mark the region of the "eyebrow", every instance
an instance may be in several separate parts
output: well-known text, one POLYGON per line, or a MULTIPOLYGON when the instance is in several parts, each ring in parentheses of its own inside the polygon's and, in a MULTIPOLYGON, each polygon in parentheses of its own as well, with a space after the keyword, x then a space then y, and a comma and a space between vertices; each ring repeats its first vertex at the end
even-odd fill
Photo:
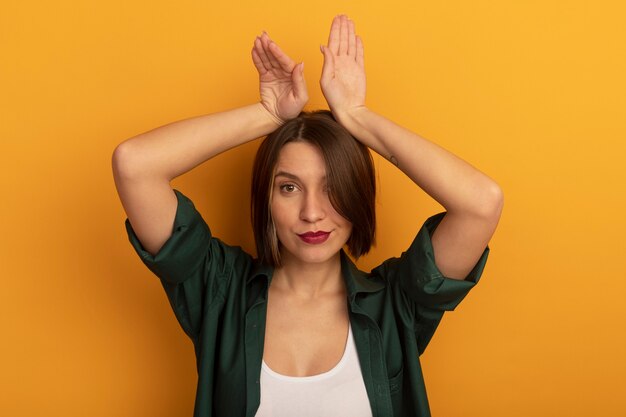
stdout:
POLYGON ((298 179, 300 178, 295 175, 284 171, 280 171, 275 174, 275 177, 283 176, 293 180, 300 180, 298 179))
MULTIPOLYGON (((284 171, 279 171, 275 174, 274 178, 281 176, 291 179, 295 181, 300 181, 300 179, 297 175, 284 171)), ((326 177, 325 175, 322 179, 325 181, 326 181, 326 177)))

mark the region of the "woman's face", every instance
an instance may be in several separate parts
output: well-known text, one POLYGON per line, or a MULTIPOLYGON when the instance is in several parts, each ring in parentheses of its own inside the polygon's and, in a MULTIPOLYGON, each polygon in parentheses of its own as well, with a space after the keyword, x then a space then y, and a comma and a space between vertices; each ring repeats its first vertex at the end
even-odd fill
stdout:
POLYGON ((281 149, 277 162, 272 193, 271 210, 278 238, 280 242, 281 261, 284 265, 289 262, 322 263, 333 259, 349 239, 352 229, 352 224, 336 212, 330 201, 327 188, 325 163, 321 151, 315 146, 307 142, 290 142, 281 149))

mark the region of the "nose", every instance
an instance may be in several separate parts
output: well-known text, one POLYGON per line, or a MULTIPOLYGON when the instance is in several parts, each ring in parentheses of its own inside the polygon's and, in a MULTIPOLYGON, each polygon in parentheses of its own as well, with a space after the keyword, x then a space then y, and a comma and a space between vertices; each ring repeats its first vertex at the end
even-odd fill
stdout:
POLYGON ((302 205, 300 215, 301 220, 312 223, 322 220, 326 214, 326 207, 329 203, 327 194, 320 192, 307 192, 302 201, 302 205))

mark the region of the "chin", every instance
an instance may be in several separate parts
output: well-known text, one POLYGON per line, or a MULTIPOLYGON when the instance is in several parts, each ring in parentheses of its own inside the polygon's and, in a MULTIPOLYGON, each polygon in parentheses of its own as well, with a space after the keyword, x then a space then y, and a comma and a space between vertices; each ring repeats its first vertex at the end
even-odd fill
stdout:
MULTIPOLYGON (((311 264, 320 264, 328 262, 334 258, 339 256, 340 249, 334 250, 327 248, 306 248, 309 250, 302 250, 293 252, 287 251, 282 252, 287 255, 286 258, 297 262, 311 264)), ((284 255, 282 259, 285 259, 284 255)))

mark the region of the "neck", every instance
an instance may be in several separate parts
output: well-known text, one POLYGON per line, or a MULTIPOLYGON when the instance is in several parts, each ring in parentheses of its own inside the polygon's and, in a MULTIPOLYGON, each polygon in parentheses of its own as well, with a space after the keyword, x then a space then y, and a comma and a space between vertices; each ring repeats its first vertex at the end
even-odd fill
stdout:
POLYGON ((304 263, 297 260, 288 258, 283 260, 283 264, 273 272, 272 285, 299 297, 306 298, 314 298, 345 291, 345 285, 342 277, 340 255, 339 251, 334 257, 323 263, 304 263))

